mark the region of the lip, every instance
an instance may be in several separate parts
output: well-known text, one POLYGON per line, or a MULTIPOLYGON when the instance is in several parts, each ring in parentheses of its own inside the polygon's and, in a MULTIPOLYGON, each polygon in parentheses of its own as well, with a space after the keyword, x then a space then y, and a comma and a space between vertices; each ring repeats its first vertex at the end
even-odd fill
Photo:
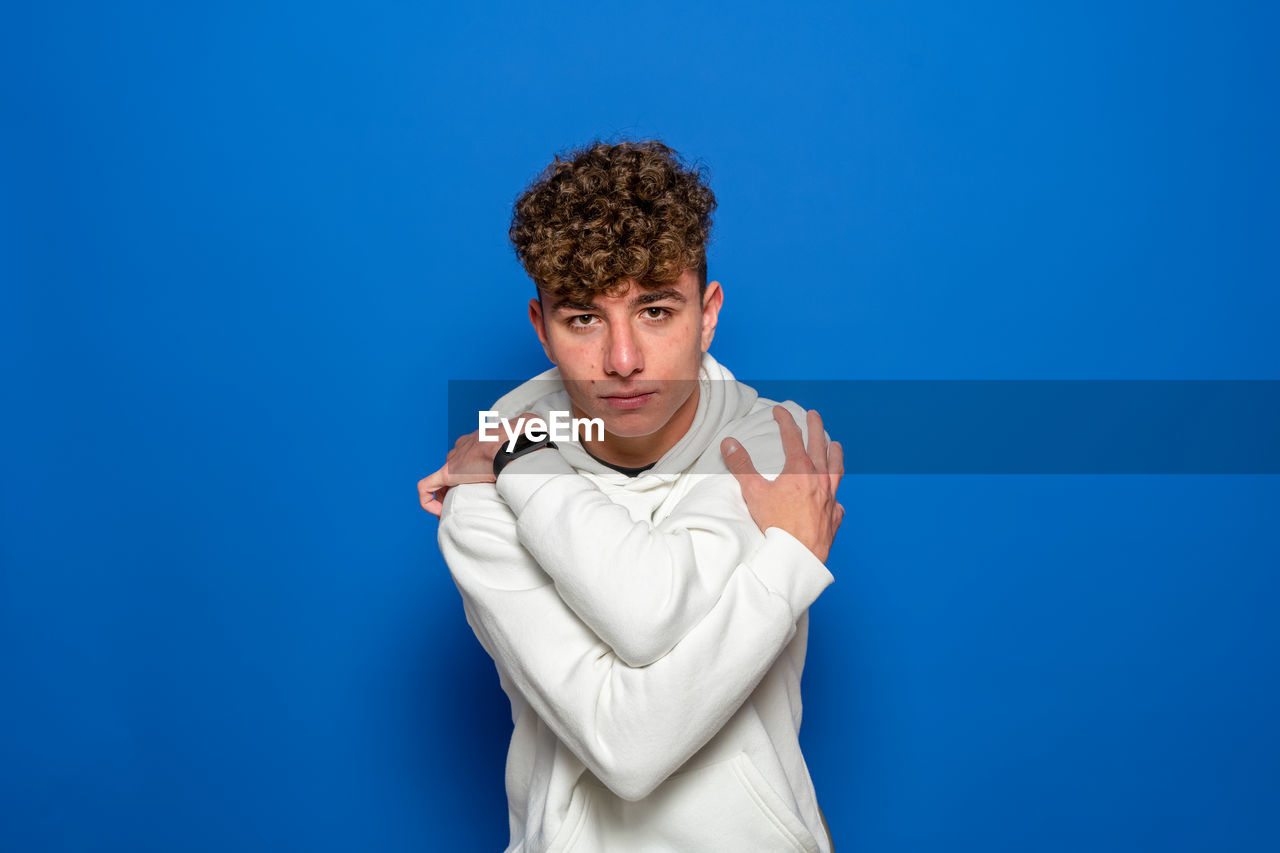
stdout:
POLYGON ((621 410, 629 410, 638 408, 646 404, 656 395, 656 391, 622 395, 602 395, 601 399, 614 408, 621 410))

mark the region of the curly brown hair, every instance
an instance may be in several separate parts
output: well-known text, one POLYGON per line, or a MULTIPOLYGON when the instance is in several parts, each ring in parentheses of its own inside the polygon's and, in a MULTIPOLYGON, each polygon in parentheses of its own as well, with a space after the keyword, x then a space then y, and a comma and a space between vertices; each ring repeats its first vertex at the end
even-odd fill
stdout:
POLYGON ((509 237, 524 268, 543 295, 587 303, 596 295, 619 296, 631 279, 646 287, 671 282, 690 269, 697 269, 701 289, 707 282, 706 252, 716 200, 700 169, 686 166, 675 151, 658 140, 611 143, 598 142, 557 157, 515 202, 509 237))

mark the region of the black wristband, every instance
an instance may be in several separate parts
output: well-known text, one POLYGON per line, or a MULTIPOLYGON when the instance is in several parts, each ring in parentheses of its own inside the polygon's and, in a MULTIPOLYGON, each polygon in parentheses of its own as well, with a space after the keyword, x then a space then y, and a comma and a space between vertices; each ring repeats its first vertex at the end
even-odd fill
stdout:
POLYGON ((506 450, 505 445, 499 449, 493 460, 493 472, 496 479, 504 467, 515 459, 546 447, 558 449, 557 445, 546 435, 541 440, 533 441, 526 433, 522 433, 517 437, 514 447, 511 451, 506 450))

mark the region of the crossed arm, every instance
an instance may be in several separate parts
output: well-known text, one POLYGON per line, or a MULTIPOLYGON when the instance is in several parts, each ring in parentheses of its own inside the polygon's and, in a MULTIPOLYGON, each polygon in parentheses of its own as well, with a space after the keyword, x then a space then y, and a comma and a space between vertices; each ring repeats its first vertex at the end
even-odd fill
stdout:
MULTIPOLYGON (((628 665, 642 666, 662 658, 706 614, 733 572, 761 536, 759 531, 773 525, 792 532, 823 559, 843 511, 833 499, 843 468, 839 444, 828 445, 819 416, 791 403, 755 413, 734 429, 744 448, 727 455, 726 462, 735 476, 704 475, 658 524, 632 520, 628 511, 579 474, 556 451, 544 450, 511 463, 497 483, 497 491, 517 518, 515 536, 555 584, 566 604, 628 665), (769 472, 812 473, 824 482, 808 482, 810 494, 797 494, 795 478, 771 485, 755 471, 753 459, 769 472), (798 423, 807 423, 808 437, 798 423)), ((458 460, 454 452, 451 462, 470 462, 473 470, 488 470, 489 459, 458 460)), ((419 489, 438 481, 427 477, 419 489)), ((473 441, 469 449, 478 452, 482 447, 473 441)))
POLYGON ((795 633, 797 620, 834 578, 808 548, 782 529, 768 528, 759 549, 730 575, 718 600, 669 652, 648 666, 631 667, 568 607, 551 580, 516 538, 516 519, 491 484, 469 484, 450 490, 439 530, 439 545, 464 600, 468 620, 483 646, 538 715, 605 785, 625 799, 642 799, 685 762, 723 726, 760 681, 795 633))
POLYGON ((829 457, 820 419, 810 413, 808 451, 797 423, 780 406, 773 411, 780 431, 771 433, 772 446, 787 451, 782 471, 816 476, 767 480, 756 472, 746 451, 727 440, 722 448, 733 477, 712 476, 695 486, 660 528, 637 522, 550 451, 540 451, 510 464, 525 466, 493 484, 465 484, 449 490, 439 532, 439 544, 464 600, 468 620, 483 646, 533 709, 605 784, 625 799, 647 795, 719 730, 755 687, 796 631, 796 622, 833 578, 822 563, 843 513, 833 496, 843 469, 837 444, 829 457), (622 544, 602 555, 600 544, 616 534, 622 544))

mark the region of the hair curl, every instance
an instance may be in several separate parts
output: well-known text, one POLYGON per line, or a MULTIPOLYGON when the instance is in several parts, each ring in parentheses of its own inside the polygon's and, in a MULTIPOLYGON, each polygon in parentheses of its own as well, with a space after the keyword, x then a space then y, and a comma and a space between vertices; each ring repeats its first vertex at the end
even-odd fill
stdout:
POLYGON ((685 270, 696 269, 702 289, 706 284, 706 251, 716 199, 699 169, 685 166, 675 151, 657 140, 609 144, 598 142, 556 158, 515 202, 509 236, 518 258, 543 295, 589 303, 595 295, 620 295, 629 279, 648 286, 675 281, 685 270))

